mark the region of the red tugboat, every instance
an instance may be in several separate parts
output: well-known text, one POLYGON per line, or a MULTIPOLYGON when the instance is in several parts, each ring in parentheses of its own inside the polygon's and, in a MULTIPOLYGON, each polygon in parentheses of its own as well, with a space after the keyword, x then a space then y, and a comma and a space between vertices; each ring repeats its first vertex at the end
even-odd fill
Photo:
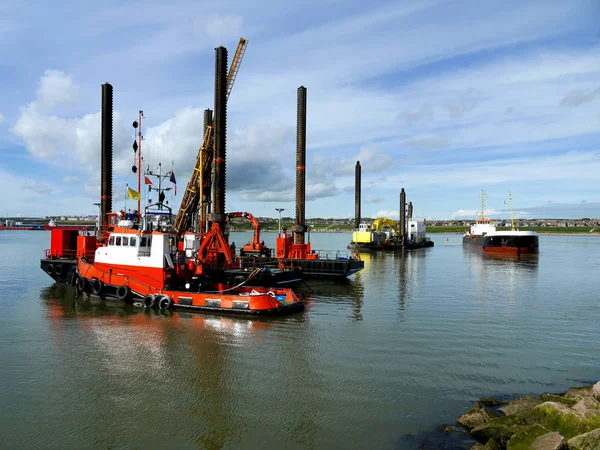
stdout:
POLYGON ((116 213, 110 213, 108 231, 103 245, 98 246, 96 236, 79 236, 77 248, 77 270, 79 277, 76 283, 78 291, 86 294, 128 302, 141 301, 145 308, 169 309, 173 307, 224 313, 274 315, 281 315, 301 310, 305 307, 290 288, 266 288, 246 285, 252 275, 237 285, 214 282, 207 269, 215 266, 211 258, 219 255, 214 250, 228 244, 219 240, 222 235, 218 224, 214 224, 210 232, 200 241, 199 236, 190 233, 185 236, 185 248, 191 256, 186 257, 186 252, 177 251, 176 236, 169 232, 139 230, 111 224, 117 220, 116 213))
MULTIPOLYGON (((207 126, 199 158, 213 145, 212 132, 214 127, 215 165, 214 169, 213 210, 207 217, 208 231, 192 232, 187 225, 192 222, 193 215, 188 214, 190 206, 198 207, 198 185, 203 183, 198 178, 198 171, 194 170, 174 226, 169 222, 172 217, 170 208, 163 209, 164 193, 159 191, 158 220, 152 221, 153 213, 146 208, 143 218, 140 213, 119 218, 117 213, 111 212, 112 204, 112 86, 107 83, 102 86, 102 160, 100 218, 101 228, 97 236, 78 236, 77 241, 77 288, 80 293, 132 303, 138 301, 146 308, 181 308, 222 313, 276 315, 287 314, 304 309, 304 302, 298 299, 291 289, 248 286, 252 278, 263 270, 251 271, 247 277, 229 282, 225 270, 240 266, 223 232, 225 224, 225 106, 230 86, 226 83, 227 53, 225 48, 219 46, 216 50, 215 96, 215 122, 207 126), (187 224, 182 228, 176 226, 183 218, 187 224)), ((133 122, 139 138, 133 147, 139 162, 131 170, 138 175, 138 192, 128 189, 128 195, 137 200, 140 212, 141 122, 143 115, 140 110, 139 122, 133 122)), ((234 59, 235 74, 247 41, 242 38, 234 59)))

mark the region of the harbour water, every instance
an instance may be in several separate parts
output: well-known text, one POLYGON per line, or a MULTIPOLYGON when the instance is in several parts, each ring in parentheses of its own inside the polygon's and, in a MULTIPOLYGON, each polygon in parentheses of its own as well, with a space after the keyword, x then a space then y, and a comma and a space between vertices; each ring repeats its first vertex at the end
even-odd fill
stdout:
MULTIPOLYGON (((436 441, 440 425, 450 424, 479 397, 536 394, 600 380, 600 294, 597 278, 600 268, 600 238, 583 236, 541 236, 539 258, 520 260, 493 259, 462 248, 460 235, 432 235, 436 247, 405 254, 365 254, 365 269, 345 284, 310 281, 298 289, 308 304, 306 312, 287 317, 261 320, 186 313, 147 313, 135 307, 76 298, 74 289, 55 285, 39 268, 39 260, 50 239, 48 232, 0 232, 0 401, 3 417, 0 424, 3 448, 378 448, 437 448, 461 445, 436 441)), ((350 234, 311 234, 313 248, 345 251, 350 234)), ((231 233, 238 248, 252 237, 249 233, 231 233)), ((273 244, 275 234, 265 233, 266 244, 273 244)))

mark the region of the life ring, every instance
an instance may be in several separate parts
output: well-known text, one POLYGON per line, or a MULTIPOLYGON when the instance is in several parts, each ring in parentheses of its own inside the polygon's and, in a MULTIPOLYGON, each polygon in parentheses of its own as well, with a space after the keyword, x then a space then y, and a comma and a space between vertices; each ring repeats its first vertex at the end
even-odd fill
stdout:
POLYGON ((54 272, 54 265, 52 264, 48 264, 48 266, 46 268, 46 272, 50 275, 52 275, 54 272))
POLYGON ((355 250, 352 255, 355 260, 359 261, 361 260, 360 256, 360 252, 357 250, 355 250))
POLYGON ((102 292, 103 284, 99 279, 95 278, 91 281, 92 293, 93 294, 97 296, 102 292))
POLYGON ((121 301, 126 302, 130 299, 131 290, 130 289, 127 285, 120 285, 116 290, 116 298, 121 301))
POLYGON ((144 308, 152 308, 156 306, 156 299, 155 295, 151 294, 149 294, 145 296, 142 303, 144 308))
POLYGON ((86 279, 83 277, 79 276, 76 283, 77 289, 79 292, 83 292, 85 288, 86 284, 86 279))
POLYGON ((160 297, 158 304, 160 310, 167 310, 171 308, 173 304, 173 302, 171 298, 165 295, 160 297))
POLYGON ((59 276, 61 275, 63 271, 63 267, 62 264, 57 264, 54 269, 55 274, 59 276))

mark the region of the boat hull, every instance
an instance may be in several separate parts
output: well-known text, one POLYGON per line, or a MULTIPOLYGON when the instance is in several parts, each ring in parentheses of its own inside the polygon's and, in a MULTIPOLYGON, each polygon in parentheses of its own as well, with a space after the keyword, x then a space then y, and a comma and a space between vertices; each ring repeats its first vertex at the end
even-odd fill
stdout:
POLYGON ((349 249, 355 250, 360 252, 383 251, 410 250, 434 247, 434 242, 429 240, 417 243, 415 242, 407 242, 403 245, 397 242, 368 243, 359 243, 351 242, 348 246, 349 249))
POLYGON ((40 259, 40 268, 57 283, 74 284, 76 278, 77 262, 75 259, 40 259))
POLYGON ((127 303, 142 303, 145 307, 152 308, 169 309, 174 308, 225 314, 258 315, 284 315, 303 310, 305 306, 304 302, 298 299, 292 290, 288 288, 271 288, 244 286, 235 288, 225 284, 213 284, 201 287, 199 291, 191 291, 171 289, 165 286, 161 287, 151 286, 144 281, 131 274, 122 274, 113 270, 105 271, 103 267, 97 267, 92 263, 79 260, 78 267, 79 277, 76 284, 79 292, 106 300, 118 300, 127 303), (168 299, 168 305, 162 305, 161 299, 168 299))
POLYGON ((537 235, 524 235, 520 236, 516 235, 494 235, 490 236, 463 236, 463 245, 469 247, 488 253, 521 254, 535 254, 539 253, 539 240, 537 235))

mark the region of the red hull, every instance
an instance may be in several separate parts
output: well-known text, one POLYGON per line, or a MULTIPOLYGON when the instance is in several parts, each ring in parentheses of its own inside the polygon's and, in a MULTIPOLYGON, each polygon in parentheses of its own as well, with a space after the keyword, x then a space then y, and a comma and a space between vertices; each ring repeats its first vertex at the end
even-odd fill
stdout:
POLYGON ((115 287, 127 286, 130 293, 124 301, 133 301, 134 297, 141 300, 150 295, 163 298, 169 298, 173 307, 201 310, 213 312, 241 314, 266 314, 273 315, 290 313, 304 309, 304 302, 300 301, 291 289, 283 288, 278 289, 254 287, 242 287, 232 290, 226 285, 211 286, 211 292, 195 292, 174 290, 162 287, 165 283, 160 287, 151 285, 140 279, 140 272, 160 270, 165 278, 169 275, 164 273, 162 269, 137 268, 137 274, 130 267, 126 272, 122 269, 127 266, 111 267, 79 261, 78 269, 81 279, 86 281, 77 287, 83 291, 99 297, 111 296, 111 291, 115 292, 115 287))

